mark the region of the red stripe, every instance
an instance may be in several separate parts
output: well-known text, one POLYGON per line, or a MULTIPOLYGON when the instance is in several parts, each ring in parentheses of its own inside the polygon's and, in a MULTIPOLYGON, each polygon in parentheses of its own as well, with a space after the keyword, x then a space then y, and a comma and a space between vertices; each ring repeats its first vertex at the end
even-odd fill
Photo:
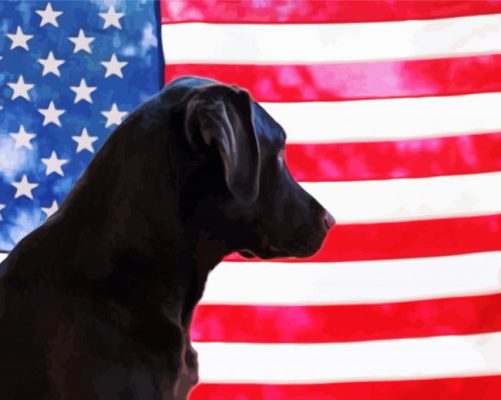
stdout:
MULTIPOLYGON (((364 224, 336 225, 330 231, 320 251, 312 257, 306 258, 297 258, 273 259, 277 261, 300 262, 325 262, 388 259, 439 256, 487 251, 501 250, 501 214, 497 215, 399 222, 364 224)), ((245 261, 240 255, 234 253, 225 258, 232 261, 245 261)))
POLYGON ((440 400, 499 400, 501 391, 501 376, 456 378, 429 380, 399 381, 375 382, 362 382, 327 384, 265 385, 261 384, 201 384, 195 387, 189 397, 190 400, 420 400, 427 399, 440 400))
POLYGON ((309 144, 287 144, 286 157, 290 171, 297 180, 306 182, 325 181, 345 181, 391 179, 396 178, 414 178, 449 175, 470 174, 501 171, 501 132, 490 134, 470 135, 414 140, 376 142, 309 144))
POLYGON ((456 95, 485 92, 501 91, 501 54, 426 60, 388 61, 364 63, 325 64, 311 65, 256 65, 214 64, 168 64, 165 68, 165 77, 166 83, 183 75, 203 76, 247 88, 257 101, 276 102, 328 101, 384 98, 456 95))
POLYGON ((177 22, 192 22, 199 21, 203 22, 268 23, 295 23, 358 22, 391 21, 413 19, 426 19, 485 14, 501 12, 501 5, 499 0, 485 1, 391 1, 385 0, 363 1, 329 0, 284 0, 262 1, 236 0, 162 0, 161 7, 162 23, 177 22))
POLYGON ((204 342, 220 341, 225 342, 280 343, 313 343, 344 342, 432 336, 474 334, 501 331, 501 294, 492 295, 381 304, 300 306, 206 305, 199 305, 195 311, 191 333, 193 341, 204 342))

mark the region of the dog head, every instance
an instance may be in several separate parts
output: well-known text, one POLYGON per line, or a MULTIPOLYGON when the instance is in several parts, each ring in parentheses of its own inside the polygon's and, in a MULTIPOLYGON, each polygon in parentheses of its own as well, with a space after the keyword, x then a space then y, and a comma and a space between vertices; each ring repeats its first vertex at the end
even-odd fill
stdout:
POLYGON ((227 242, 230 251, 238 251, 245 256, 257 255, 262 258, 283 257, 299 257, 312 255, 319 249, 329 229, 334 223, 334 218, 291 177, 284 158, 286 136, 283 129, 259 104, 252 100, 246 91, 203 78, 185 77, 174 81, 163 90, 163 100, 178 103, 178 140, 186 157, 177 161, 183 172, 179 203, 184 224, 227 242))

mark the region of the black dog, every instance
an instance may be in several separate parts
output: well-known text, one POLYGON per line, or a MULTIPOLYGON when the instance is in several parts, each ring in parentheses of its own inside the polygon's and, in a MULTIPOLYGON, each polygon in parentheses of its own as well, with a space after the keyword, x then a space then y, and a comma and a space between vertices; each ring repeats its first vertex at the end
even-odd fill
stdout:
POLYGON ((335 219, 297 184, 289 174, 283 156, 285 137, 283 130, 245 91, 202 78, 180 78, 136 110, 113 132, 56 213, 19 243, 0 267, 4 272, 0 280, 0 400, 91 399, 185 399, 188 391, 197 381, 197 360, 188 338, 193 309, 201 297, 209 271, 228 253, 235 251, 264 258, 310 255, 317 251, 335 219))

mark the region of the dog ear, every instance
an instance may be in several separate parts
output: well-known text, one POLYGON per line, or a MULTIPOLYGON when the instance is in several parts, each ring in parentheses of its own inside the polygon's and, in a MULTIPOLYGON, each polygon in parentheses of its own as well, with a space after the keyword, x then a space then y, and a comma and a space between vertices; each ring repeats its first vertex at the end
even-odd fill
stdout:
POLYGON ((197 94, 188 102, 186 109, 185 130, 189 144, 195 149, 199 147, 201 142, 208 146, 215 146, 222 160, 227 187, 236 198, 243 201, 252 201, 257 197, 259 189, 260 156, 258 143, 252 119, 251 99, 248 92, 223 85, 213 85, 198 90, 197 94))

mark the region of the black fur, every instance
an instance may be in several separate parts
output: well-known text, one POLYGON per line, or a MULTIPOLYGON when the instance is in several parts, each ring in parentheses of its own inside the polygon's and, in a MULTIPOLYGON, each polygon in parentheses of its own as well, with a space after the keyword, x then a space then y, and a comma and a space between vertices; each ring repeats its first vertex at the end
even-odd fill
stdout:
POLYGON ((19 243, 0 266, 3 273, 0 279, 0 399, 5 400, 184 399, 197 380, 197 356, 190 343, 189 330, 193 309, 201 297, 209 271, 228 253, 236 251, 265 258, 281 256, 307 256, 317 251, 334 219, 292 179, 283 160, 285 137, 282 129, 245 91, 202 78, 182 78, 165 87, 160 93, 133 112, 110 136, 56 213, 19 243))

